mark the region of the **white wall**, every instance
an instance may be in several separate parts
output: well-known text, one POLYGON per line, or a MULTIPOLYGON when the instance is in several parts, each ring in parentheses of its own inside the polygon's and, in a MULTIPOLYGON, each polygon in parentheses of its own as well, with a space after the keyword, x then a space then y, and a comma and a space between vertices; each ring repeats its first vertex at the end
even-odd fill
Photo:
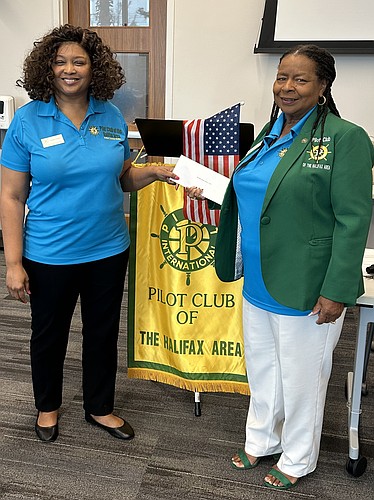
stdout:
MULTIPOLYGON (((243 100, 246 104, 241 109, 241 122, 254 122, 256 133, 268 119, 272 104, 272 85, 280 55, 254 54, 253 51, 259 31, 261 19, 263 12, 264 0, 184 0, 168 0, 169 13, 168 26, 168 60, 167 117, 178 119, 205 117, 243 100)), ((374 137, 374 102, 372 89, 374 81, 374 54, 372 55, 335 55, 337 71, 337 78, 332 89, 333 96, 343 117, 364 127, 374 137)), ((339 22, 339 16, 345 16, 342 2, 342 9, 336 12, 334 22, 339 22)))
MULTIPOLYGON (((0 95, 10 95, 15 97, 16 108, 26 103, 30 99, 23 89, 16 86, 15 81, 22 76, 22 68, 24 59, 28 52, 32 49, 34 41, 42 36, 53 27, 67 20, 67 0, 0 0, 0 95)), ((0 227, 0 244, 1 242, 1 225, 0 227)), ((0 140, 4 138, 2 132, 0 140)), ((1 169, 0 171, 0 182, 1 180, 1 169)))
POLYGON ((13 95, 16 99, 16 108, 29 100, 25 91, 15 85, 15 81, 22 76, 22 68, 24 59, 28 52, 32 49, 34 41, 42 36, 61 21, 63 21, 66 14, 66 4, 65 0, 0 0, 0 66, 1 70, 0 83, 0 95, 13 95))

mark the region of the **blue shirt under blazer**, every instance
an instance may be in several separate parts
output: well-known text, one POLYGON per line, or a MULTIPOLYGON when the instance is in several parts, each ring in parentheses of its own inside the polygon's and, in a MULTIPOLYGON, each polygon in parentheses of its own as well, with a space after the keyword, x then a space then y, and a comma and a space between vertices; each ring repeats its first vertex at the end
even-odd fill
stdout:
MULTIPOLYGON (((320 295, 332 300, 352 306, 364 291, 361 268, 372 211, 372 167, 374 163, 374 148, 367 133, 361 127, 340 118, 329 112, 326 118, 322 147, 318 161, 316 157, 321 131, 320 125, 311 140, 311 133, 317 111, 313 111, 285 155, 280 160, 270 179, 262 206, 259 224, 260 240, 260 258, 263 281, 268 292, 276 301, 288 307, 304 311, 312 309, 320 295)), ((222 205, 215 252, 216 273, 222 281, 232 281, 244 275, 240 241, 241 233, 236 195, 233 185, 234 172, 222 205)), ((258 144, 264 139, 266 125, 253 144, 258 144)), ((244 261, 244 267, 252 263, 244 261)))
POLYGON ((310 311, 301 311, 279 304, 268 292, 264 284, 261 271, 260 254, 260 244, 259 223, 261 215, 261 209, 270 179, 280 160, 285 155, 302 128, 305 122, 312 111, 310 111, 293 126, 289 133, 279 139, 282 131, 285 118, 283 112, 278 118, 272 128, 271 132, 264 138, 263 145, 260 151, 252 161, 248 161, 251 155, 247 155, 237 167, 233 181, 238 203, 239 216, 241 227, 241 249, 243 260, 252 264, 244 267, 244 274, 243 295, 247 301, 259 308, 272 312, 285 315, 307 315, 310 311))

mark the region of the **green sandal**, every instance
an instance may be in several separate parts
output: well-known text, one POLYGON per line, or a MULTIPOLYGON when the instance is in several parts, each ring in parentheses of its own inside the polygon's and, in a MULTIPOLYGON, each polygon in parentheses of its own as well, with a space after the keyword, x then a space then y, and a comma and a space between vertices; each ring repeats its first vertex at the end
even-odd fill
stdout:
POLYGON ((272 468, 267 475, 271 475, 280 481, 281 481, 282 485, 281 486, 272 484, 267 482, 268 481, 264 481, 263 485, 270 488, 281 490, 287 490, 293 487, 297 484, 298 480, 298 479, 293 483, 280 471, 276 469, 272 468))
POLYGON ((257 467, 260 462, 262 457, 258 457, 253 464, 250 462, 244 450, 245 449, 239 449, 237 453, 243 465, 241 468, 241 466, 237 466, 234 461, 231 461, 231 467, 235 469, 236 470, 248 470, 257 467))

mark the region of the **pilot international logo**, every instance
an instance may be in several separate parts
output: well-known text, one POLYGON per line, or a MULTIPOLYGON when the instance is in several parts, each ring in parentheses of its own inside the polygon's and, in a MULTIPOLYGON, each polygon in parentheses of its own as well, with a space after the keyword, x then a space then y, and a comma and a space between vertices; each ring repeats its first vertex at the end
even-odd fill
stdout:
POLYGON ((333 152, 329 150, 331 140, 330 136, 321 138, 313 137, 311 149, 306 151, 306 154, 309 155, 307 161, 303 162, 302 165, 303 168, 308 168, 316 170, 325 171, 331 171, 331 164, 325 161, 329 159, 328 156, 333 152))
POLYGON ((215 243, 217 231, 216 227, 195 222, 185 219, 181 208, 168 214, 161 205, 160 208, 164 216, 160 229, 159 234, 151 233, 151 237, 159 238, 161 249, 164 259, 160 266, 161 270, 166 265, 186 274, 186 284, 190 285, 191 273, 196 272, 214 264, 215 243))
POLYGON ((99 135, 99 129, 95 126, 91 126, 89 129, 89 131, 92 135, 96 136, 99 135))
POLYGON ((124 133, 122 129, 111 127, 106 127, 99 125, 100 126, 90 125, 89 130, 90 134, 94 136, 99 136, 101 132, 104 139, 108 140, 112 140, 119 141, 123 139, 124 133))
POLYGON ((331 153, 328 149, 329 144, 325 145, 317 145, 313 146, 311 150, 308 153, 310 157, 310 160, 319 161, 326 159, 329 153, 330 154, 331 153))
POLYGON ((312 138, 312 144, 314 144, 310 150, 306 152, 309 154, 309 159, 313 161, 317 161, 325 160, 330 153, 329 148, 331 140, 331 136, 324 136, 323 138, 315 137, 312 138))

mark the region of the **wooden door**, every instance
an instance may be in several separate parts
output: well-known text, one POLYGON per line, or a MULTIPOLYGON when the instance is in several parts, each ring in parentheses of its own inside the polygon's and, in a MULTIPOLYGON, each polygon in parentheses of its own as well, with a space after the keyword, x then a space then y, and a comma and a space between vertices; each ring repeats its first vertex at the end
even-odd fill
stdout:
MULTIPOLYGON (((147 54, 147 87, 148 91, 146 107, 143 118, 165 118, 165 79, 166 57, 166 34, 167 0, 149 0, 149 25, 144 27, 120 25, 112 26, 96 25, 90 27, 90 0, 68 0, 68 22, 74 25, 95 30, 103 40, 115 52, 119 54, 147 54)), ((130 131, 136 131, 135 123, 128 123, 130 131)), ((132 147, 137 147, 137 141, 132 140, 132 147)), ((107 4, 113 4, 107 0, 107 4)))

